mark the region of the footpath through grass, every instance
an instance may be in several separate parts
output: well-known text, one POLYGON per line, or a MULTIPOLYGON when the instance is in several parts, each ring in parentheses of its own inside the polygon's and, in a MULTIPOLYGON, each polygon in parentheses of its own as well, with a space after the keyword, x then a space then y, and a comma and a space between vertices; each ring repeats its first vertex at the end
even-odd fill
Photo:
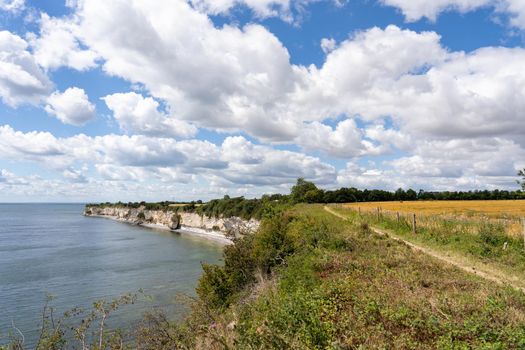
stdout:
POLYGON ((401 214, 399 222, 396 215, 389 213, 381 213, 363 212, 359 213, 355 210, 333 206, 331 209, 357 223, 366 223, 385 231, 392 233, 405 240, 451 256, 464 262, 493 274, 499 274, 503 279, 521 288, 525 288, 525 252, 522 237, 505 233, 505 226, 501 223, 475 218, 468 220, 434 216, 417 217, 417 233, 413 232, 411 218, 401 214))

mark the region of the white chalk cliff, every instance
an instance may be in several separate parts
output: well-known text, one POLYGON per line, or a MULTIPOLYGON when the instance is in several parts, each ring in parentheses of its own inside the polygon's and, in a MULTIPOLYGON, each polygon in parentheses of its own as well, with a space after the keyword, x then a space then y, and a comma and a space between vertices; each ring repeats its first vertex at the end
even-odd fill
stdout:
POLYGON ((177 230, 179 229, 199 232, 204 235, 207 234, 215 236, 220 235, 223 237, 230 236, 236 236, 255 232, 259 226, 259 221, 254 219, 246 220, 236 217, 222 218, 209 217, 195 213, 181 212, 178 213, 170 210, 146 210, 145 207, 134 208, 120 207, 103 207, 91 206, 85 208, 84 215, 89 216, 94 216, 105 217, 132 224, 147 226, 154 226, 171 230, 177 230))

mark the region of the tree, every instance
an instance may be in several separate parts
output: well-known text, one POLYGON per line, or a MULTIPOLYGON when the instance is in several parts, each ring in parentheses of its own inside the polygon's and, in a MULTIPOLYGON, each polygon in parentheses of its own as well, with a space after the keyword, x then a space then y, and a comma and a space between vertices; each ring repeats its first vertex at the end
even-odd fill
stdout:
POLYGON ((324 200, 324 191, 320 189, 314 189, 316 190, 311 190, 305 193, 304 197, 304 201, 308 203, 322 203, 324 200))
POLYGON ((401 188, 397 189, 394 195, 395 196, 395 200, 402 201, 407 199, 407 195, 405 191, 401 188))
POLYGON ((306 197, 305 199, 306 194, 310 191, 318 191, 318 189, 314 183, 312 182, 307 181, 303 178, 298 178, 296 185, 293 186, 291 190, 291 198, 294 203, 297 203, 306 202, 306 197))
POLYGON ((417 200, 417 193, 412 189, 410 189, 406 191, 406 200, 417 200))
POLYGON ((519 171, 518 174, 518 176, 522 177, 522 179, 521 181, 517 181, 520 186, 521 184, 522 189, 525 190, 525 167, 524 169, 519 171))

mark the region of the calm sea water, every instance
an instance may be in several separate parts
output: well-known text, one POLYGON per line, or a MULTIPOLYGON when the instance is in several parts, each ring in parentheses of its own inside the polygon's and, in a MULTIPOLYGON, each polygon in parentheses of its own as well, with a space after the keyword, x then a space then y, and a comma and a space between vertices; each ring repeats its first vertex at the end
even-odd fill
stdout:
POLYGON ((23 332, 28 345, 33 344, 37 335, 40 315, 48 294, 54 295, 53 305, 61 313, 75 306, 89 308, 96 299, 111 299, 126 293, 134 293, 141 289, 151 298, 144 299, 135 305, 126 306, 112 318, 113 326, 128 327, 138 321, 145 310, 157 307, 163 308, 174 318, 180 317, 187 310, 178 295, 193 295, 197 280, 202 273, 201 262, 218 263, 221 256, 222 246, 218 243, 201 238, 133 226, 102 218, 90 218, 82 216, 83 204, 0 204, 0 336, 13 331, 13 324, 23 332))

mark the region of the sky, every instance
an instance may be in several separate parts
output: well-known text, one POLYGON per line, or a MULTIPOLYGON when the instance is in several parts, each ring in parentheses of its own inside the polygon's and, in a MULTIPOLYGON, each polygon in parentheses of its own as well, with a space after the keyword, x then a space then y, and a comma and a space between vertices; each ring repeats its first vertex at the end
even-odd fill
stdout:
POLYGON ((216 198, 224 195, 253 197, 266 193, 286 193, 297 178, 303 177, 323 188, 355 187, 359 188, 435 190, 518 189, 516 173, 525 166, 525 0, 240 0, 0 0, 0 202, 62 202, 191 200, 216 198))

